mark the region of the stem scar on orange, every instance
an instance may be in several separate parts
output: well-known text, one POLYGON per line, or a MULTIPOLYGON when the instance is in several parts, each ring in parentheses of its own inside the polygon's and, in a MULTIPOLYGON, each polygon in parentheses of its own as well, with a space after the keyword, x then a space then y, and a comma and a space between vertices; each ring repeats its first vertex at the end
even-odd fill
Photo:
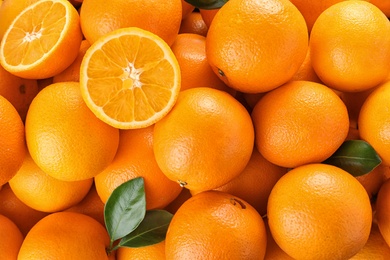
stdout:
POLYGON ((80 70, 80 79, 82 95, 86 103, 96 116, 109 125, 122 129, 130 129, 146 127, 158 121, 168 113, 175 103, 180 90, 180 70, 179 65, 169 45, 158 36, 148 31, 134 27, 129 27, 115 30, 103 36, 91 45, 83 59, 80 70))

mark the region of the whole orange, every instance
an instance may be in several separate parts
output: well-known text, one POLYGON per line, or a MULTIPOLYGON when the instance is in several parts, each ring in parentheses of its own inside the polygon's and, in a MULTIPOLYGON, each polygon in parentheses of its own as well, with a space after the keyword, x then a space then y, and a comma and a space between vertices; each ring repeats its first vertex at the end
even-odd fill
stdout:
POLYGON ((176 182, 169 179, 165 175, 160 169, 157 164, 153 150, 153 135, 154 125, 144 128, 128 130, 121 130, 119 146, 116 154, 111 164, 94 178, 97 192, 104 204, 116 187, 129 180, 138 177, 143 177, 145 187, 146 209, 161 209, 166 206, 178 196, 182 189, 176 182))
POLYGON ((92 44, 101 36, 116 29, 127 27, 138 27, 142 29, 147 30, 158 35, 170 45, 172 44, 179 31, 182 18, 182 7, 181 0, 175 0, 165 1, 162 5, 161 1, 155 0, 144 1, 132 0, 114 0, 109 2, 102 0, 84 0, 80 12, 80 20, 82 31, 86 39, 92 44))
POLYGON ((26 153, 25 134, 25 128, 23 123, 19 114, 13 105, 4 97, 0 95, 0 166, 0 186, 8 182, 17 172, 22 165, 26 153))
POLYGON ((372 4, 365 1, 353 0, 336 3, 320 14, 313 26, 310 36, 310 52, 313 69, 324 84, 339 91, 354 92, 362 91, 376 86, 386 79, 389 73, 390 68, 389 64, 390 56, 390 24, 388 18, 384 15, 382 11, 372 4))
POLYGON ((5 216, 0 214, 0 256, 1 259, 17 259, 19 250, 22 244, 24 238, 21 232, 15 223, 10 219, 5 216))
POLYGON ((363 186, 349 173, 335 166, 323 164, 308 164, 293 169, 283 176, 275 185, 269 197, 267 216, 271 234, 281 249, 295 259, 348 259, 361 250, 366 243, 370 234, 372 219, 372 211, 369 198, 363 186))
POLYGON ((381 158, 384 165, 390 166, 390 133, 388 130, 390 126, 390 105, 388 101, 390 97, 390 82, 386 82, 375 89, 365 100, 361 107, 358 119, 358 126, 360 137, 372 146, 381 158))
POLYGON ((82 97, 79 83, 75 82, 62 82, 52 84, 41 90, 31 103, 26 119, 26 139, 28 148, 31 156, 35 163, 45 172, 55 178, 66 181, 74 181, 88 179, 94 177, 108 166, 114 158, 119 142, 119 130, 108 125, 95 116, 85 103, 82 97))
POLYGON ((200 13, 201 12, 192 12, 189 14, 182 20, 179 31, 179 34, 186 33, 193 33, 201 35, 206 37, 207 36, 208 28, 203 19, 200 13))
POLYGON ((178 259, 244 259, 248 260, 263 259, 265 254, 267 237, 264 222, 258 212, 249 204, 241 199, 230 194, 218 191, 205 191, 194 196, 187 200, 178 210, 173 217, 168 229, 166 237, 165 248, 166 258, 171 260, 178 259))
POLYGON ((275 88, 290 80, 298 70, 305 58, 308 47, 308 36, 306 23, 302 15, 296 7, 289 0, 230 0, 220 8, 214 17, 207 34, 206 47, 207 58, 215 73, 229 86, 242 92, 265 92, 275 88))
POLYGON ((155 124, 153 149, 158 166, 168 178, 191 190, 202 191, 216 188, 228 182, 241 173, 250 159, 254 144, 254 134, 253 125, 249 114, 242 104, 226 92, 210 88, 192 88, 180 92, 177 102, 168 115, 155 124))
POLYGON ((109 247, 110 239, 106 230, 97 220, 84 214, 72 212, 57 212, 49 215, 40 220, 30 231, 25 238, 20 249, 18 257, 19 260, 65 259, 81 260, 92 259, 115 259, 114 255, 108 256, 106 250, 109 247))
POLYGON ((252 112, 252 118, 254 123, 256 140, 255 141, 256 145, 260 152, 268 161, 281 166, 289 168, 293 168, 304 164, 316 162, 321 162, 326 159, 334 153, 344 141, 347 136, 349 128, 349 124, 348 113, 346 107, 339 97, 330 89, 324 85, 318 83, 306 81, 291 81, 282 86, 269 92, 258 101, 252 112))

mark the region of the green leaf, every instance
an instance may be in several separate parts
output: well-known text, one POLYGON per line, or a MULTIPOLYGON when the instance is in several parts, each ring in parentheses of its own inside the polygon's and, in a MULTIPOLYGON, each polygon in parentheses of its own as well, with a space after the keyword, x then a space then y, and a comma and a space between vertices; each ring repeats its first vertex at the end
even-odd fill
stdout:
POLYGON ((138 177, 123 183, 114 190, 106 202, 104 210, 104 217, 106 228, 109 234, 111 241, 112 242, 125 236, 137 228, 145 216, 146 210, 146 204, 144 186, 144 181, 142 177, 138 177))
POLYGON ((217 9, 221 7, 230 0, 184 0, 188 3, 200 9, 217 9))
POLYGON ((371 145, 365 141, 361 140, 346 140, 339 148, 331 157, 324 161, 324 163, 329 164, 340 167, 351 174, 356 177, 363 175, 370 172, 382 162, 381 158, 378 155, 371 145))
POLYGON ((167 211, 163 210, 148 210, 143 221, 141 223, 135 230, 123 238, 119 241, 119 246, 128 247, 139 247, 151 245, 161 242, 165 239, 167 230, 173 215, 167 211))

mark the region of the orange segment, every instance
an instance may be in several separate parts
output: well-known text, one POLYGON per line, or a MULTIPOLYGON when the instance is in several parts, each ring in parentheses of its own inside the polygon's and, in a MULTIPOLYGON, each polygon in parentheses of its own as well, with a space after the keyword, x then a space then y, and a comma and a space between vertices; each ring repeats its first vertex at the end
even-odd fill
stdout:
POLYGON ((0 59, 2 66, 11 73, 24 78, 32 78, 36 79, 52 77, 62 71, 70 65, 76 57, 82 40, 82 35, 79 23, 79 16, 77 10, 66 0, 41 0, 32 4, 22 11, 13 21, 6 32, 1 42, 0 59))
POLYGON ((169 46, 158 36, 148 31, 134 27, 116 30, 103 36, 90 47, 84 56, 80 71, 80 83, 83 97, 88 106, 95 114, 99 118, 108 124, 121 129, 129 129, 145 127, 151 125, 156 122, 168 113, 176 101, 180 88, 180 71, 178 63, 169 46))

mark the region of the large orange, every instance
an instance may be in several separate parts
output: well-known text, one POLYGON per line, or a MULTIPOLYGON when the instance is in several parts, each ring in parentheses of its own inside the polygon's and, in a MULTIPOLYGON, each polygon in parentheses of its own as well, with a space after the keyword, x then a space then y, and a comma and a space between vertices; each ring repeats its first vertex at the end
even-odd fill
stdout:
POLYGON ((11 220, 5 216, 0 214, 0 259, 17 259, 19 250, 22 244, 24 238, 21 232, 15 223, 11 220))
POLYGON ((372 220, 372 211, 369 198, 363 186, 349 173, 335 166, 323 164, 308 164, 293 169, 283 176, 276 184, 270 194, 268 204, 268 221, 271 233, 277 244, 288 254, 295 259, 348 259, 361 250, 367 241, 370 233, 372 220))
POLYGON ((181 90, 197 87, 210 87, 226 91, 233 94, 234 90, 228 87, 213 71, 207 60, 206 53, 206 37, 192 33, 183 33, 178 35, 171 48, 180 66, 181 82, 181 90))
POLYGON ((306 81, 291 81, 276 89, 269 92, 259 100, 252 112, 252 118, 255 126, 256 144, 260 152, 266 159, 275 164, 285 167, 291 168, 308 163, 321 162, 333 154, 343 142, 347 136, 349 128, 349 122, 347 110, 344 104, 334 91, 323 85, 318 83, 306 81))
POLYGON ((49 215, 40 220, 30 231, 25 238, 20 249, 18 257, 19 260, 66 259, 80 260, 95 259, 115 259, 115 255, 107 256, 106 248, 108 248, 110 241, 107 231, 100 223, 91 217, 80 213, 70 212, 57 212, 49 215))
POLYGON ((168 229, 166 237, 166 258, 172 260, 176 259, 180 260, 185 259, 239 259, 254 260, 263 259, 265 254, 267 237, 264 222, 258 212, 249 204, 241 199, 230 194, 218 191, 207 191, 198 194, 187 200, 178 210, 173 217, 168 229))
POLYGON ((358 124, 360 137, 371 145, 372 145, 375 150, 381 158, 384 165, 390 166, 390 133, 388 130, 390 126, 390 105, 388 101, 390 97, 390 82, 386 82, 374 90, 365 100, 361 108, 358 119, 358 124))
POLYGON ((365 1, 352 0, 350 1, 343 1, 333 5, 320 14, 313 27, 310 36, 310 52, 312 65, 316 73, 323 83, 330 87, 341 91, 354 92, 362 91, 376 86, 386 79, 390 70, 389 62, 390 58, 390 24, 388 18, 384 15, 382 11, 372 4, 365 1))
POLYGON ((230 0, 220 8, 214 17, 207 34, 206 48, 207 58, 215 73, 229 86, 242 92, 265 92, 275 88, 290 80, 298 70, 305 58, 308 46, 308 36, 306 23, 302 15, 296 7, 289 0, 230 0))
POLYGON ((48 174, 57 179, 68 181, 74 181, 92 178, 102 171, 110 164, 114 157, 119 143, 119 130, 108 125, 97 118, 86 105, 82 98, 80 88, 80 84, 76 82, 62 82, 51 84, 40 91, 31 104, 26 119, 26 135, 27 145, 31 156, 37 165, 48 174))
POLYGON ((105 203, 115 188, 121 184, 131 179, 138 177, 143 177, 145 186, 146 208, 149 209, 163 208, 166 206, 178 196, 182 189, 176 182, 167 178, 157 165, 153 150, 153 133, 154 125, 145 128, 129 130, 122 130, 120 133, 120 143, 115 157, 111 164, 103 171, 95 177, 95 183, 97 191, 102 201, 105 203))
POLYGON ((182 7, 181 0, 174 0, 166 1, 162 4, 159 0, 140 1, 138 0, 113 0, 109 2, 102 0, 84 0, 80 11, 81 25, 82 30, 85 37, 91 44, 103 35, 120 28, 131 27, 138 27, 142 29, 147 30, 158 35, 170 45, 172 44, 179 31, 182 18, 182 7))
POLYGON ((130 260, 128 259, 135 260, 166 260, 165 253, 165 240, 163 240, 163 241, 149 246, 137 247, 129 248, 131 247, 120 247, 117 252, 116 256, 116 260, 130 260))
POLYGON ((66 209, 80 202, 87 194, 92 184, 93 180, 92 178, 78 181, 63 181, 55 178, 47 174, 37 166, 30 156, 31 155, 27 154, 21 167, 18 172, 9 182, 10 187, 16 196, 24 203, 28 206, 39 211, 48 212, 54 212, 66 209))
POLYGON ((180 92, 177 102, 169 114, 155 124, 154 133, 154 151, 157 163, 164 174, 170 179, 191 190, 202 191, 219 187, 240 174, 250 159, 254 144, 254 134, 253 125, 249 113, 236 99, 226 92, 210 88, 192 88, 180 92))
POLYGON ((79 14, 72 4, 66 0, 39 0, 25 8, 12 22, 3 36, 0 47, 0 62, 5 69, 16 75, 24 78, 41 79, 51 77, 59 73, 70 65, 76 58, 82 39, 82 35, 79 20, 79 14))
POLYGON ((25 128, 22 121, 20 116, 14 106, 4 97, 0 95, 0 166, 0 186, 8 182, 17 172, 22 165, 26 152, 25 137, 25 133, 24 135, 25 128))

